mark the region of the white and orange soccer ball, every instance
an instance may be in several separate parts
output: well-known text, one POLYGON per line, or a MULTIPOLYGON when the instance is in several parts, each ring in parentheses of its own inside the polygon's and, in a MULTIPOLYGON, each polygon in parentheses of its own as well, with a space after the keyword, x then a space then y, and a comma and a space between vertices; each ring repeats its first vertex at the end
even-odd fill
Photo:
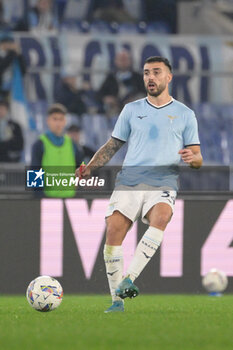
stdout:
POLYGON ((223 271, 213 268, 203 277, 202 282, 203 287, 209 292, 212 293, 219 293, 223 292, 226 288, 228 284, 228 279, 226 275, 223 271))
POLYGON ((61 285, 56 279, 49 276, 40 276, 30 282, 26 292, 26 297, 29 303, 35 310, 44 312, 51 311, 57 308, 61 304, 63 296, 63 290, 61 285))

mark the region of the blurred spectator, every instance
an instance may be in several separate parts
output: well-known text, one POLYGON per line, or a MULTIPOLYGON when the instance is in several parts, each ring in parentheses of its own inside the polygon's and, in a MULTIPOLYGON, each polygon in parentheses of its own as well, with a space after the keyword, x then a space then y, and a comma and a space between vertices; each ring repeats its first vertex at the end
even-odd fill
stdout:
MULTIPOLYGON (((65 128, 66 124, 66 115, 67 111, 64 105, 56 103, 51 106, 48 111, 47 121, 48 131, 40 136, 39 140, 35 142, 32 148, 32 157, 31 163, 33 167, 39 167, 43 166, 45 148, 47 152, 48 143, 50 141, 52 148, 56 145, 57 151, 61 152, 66 143, 70 143, 70 137, 64 135, 65 128)), ((72 141, 72 147, 73 148, 69 149, 70 154, 70 158, 73 158, 75 166, 81 165, 82 159, 82 154, 79 153, 76 145, 72 141)), ((51 156, 51 165, 58 165, 60 164, 53 164, 53 156, 51 156)), ((67 163, 69 156, 63 164, 62 162, 61 165, 69 165, 65 163, 67 163)))
POLYGON ((86 146, 81 143, 82 133, 82 129, 78 126, 73 124, 69 126, 67 130, 67 135, 69 135, 77 147, 79 153, 82 154, 82 160, 86 163, 90 162, 89 161, 93 156, 95 152, 95 151, 90 148, 91 147, 86 146))
POLYGON ((69 113, 74 114, 78 116, 82 116, 87 110, 84 100, 84 91, 79 89, 78 87, 77 78, 73 73, 67 73, 63 75, 58 85, 55 88, 55 101, 64 105, 67 109, 69 113))
POLYGON ((7 102, 0 100, 0 162, 16 162, 20 161, 21 155, 23 148, 23 137, 20 125, 10 119, 9 110, 9 106, 7 102))
POLYGON ((58 19, 56 11, 55 6, 53 6, 53 0, 37 0, 34 7, 31 7, 28 12, 28 16, 25 17, 19 21, 17 25, 15 26, 15 30, 20 31, 49 31, 56 30, 58 27, 58 19))
POLYGON ((80 82, 80 78, 71 71, 63 74, 60 81, 55 88, 54 94, 54 98, 57 102, 62 104, 66 106, 68 113, 73 114, 78 117, 80 117, 84 114, 88 113, 89 114, 95 114, 100 108, 100 104, 97 100, 96 93, 92 88, 90 84, 87 80, 80 82))
POLYGON ((8 30, 14 30, 14 28, 19 19, 23 17, 26 9, 28 0, 0 0, 1 6, 1 12, 3 20, 7 27, 5 28, 8 30))
POLYGON ((123 0, 93 0, 92 15, 90 11, 90 15, 92 17, 87 19, 91 20, 102 20, 108 22, 114 22, 114 21, 119 23, 128 22, 134 22, 135 20, 129 12, 125 8, 123 0))
POLYGON ((7 99, 9 99, 9 95, 12 87, 12 80, 14 72, 14 65, 17 60, 21 71, 25 75, 26 69, 26 65, 19 46, 14 40, 8 33, 0 38, 0 97, 7 99))
POLYGON ((25 9, 24 4, 25 4, 25 0, 0 0, 0 30, 8 31, 10 30, 14 30, 15 25, 18 21, 23 15, 25 9))
POLYGON ((102 102, 105 96, 113 96, 119 99, 120 103, 124 104, 131 101, 145 96, 145 91, 143 81, 141 75, 133 70, 131 56, 129 52, 124 49, 116 54, 115 61, 115 71, 108 74, 103 83, 98 93, 98 95, 102 102))
POLYGON ((67 19, 74 18, 77 20, 86 20, 91 18, 91 16, 93 5, 93 1, 95 0, 71 0, 67 1, 67 0, 56 0, 58 9, 59 16, 61 19, 61 7, 63 11, 62 18, 63 19, 67 19), (64 1, 65 1, 65 5, 64 2, 64 1))
MULTIPOLYGON (((42 168, 46 171, 52 168, 52 172, 74 172, 76 167, 80 165, 83 159, 83 155, 69 136, 64 134, 66 123, 66 108, 60 104, 54 104, 49 109, 47 119, 48 131, 40 136, 38 140, 32 145, 32 155, 31 166, 38 169, 42 168)), ((66 191, 45 188, 44 191, 45 195, 49 197, 73 197, 75 193, 74 187, 66 191)))
POLYGON ((68 0, 70 1, 62 0, 56 0, 58 10, 59 14, 59 18, 61 18, 61 9, 63 13, 62 18, 65 19, 75 18, 79 20, 87 20, 91 22, 96 21, 116 22, 120 23, 127 22, 133 22, 136 20, 141 20, 144 18, 143 13, 144 5, 143 0, 102 0, 68 0))

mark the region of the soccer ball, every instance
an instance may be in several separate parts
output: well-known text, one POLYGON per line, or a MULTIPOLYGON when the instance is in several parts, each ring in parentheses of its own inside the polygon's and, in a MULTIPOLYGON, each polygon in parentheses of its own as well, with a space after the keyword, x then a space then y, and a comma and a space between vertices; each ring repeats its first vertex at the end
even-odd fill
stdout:
POLYGON ((202 282, 203 287, 209 292, 217 293, 222 292, 226 289, 228 282, 228 280, 226 275, 224 272, 217 269, 212 269, 203 277, 202 282))
POLYGON ((49 276, 40 276, 30 282, 26 292, 26 297, 29 303, 35 310, 44 312, 51 311, 57 308, 61 304, 63 295, 63 291, 62 287, 59 282, 55 279, 49 276))

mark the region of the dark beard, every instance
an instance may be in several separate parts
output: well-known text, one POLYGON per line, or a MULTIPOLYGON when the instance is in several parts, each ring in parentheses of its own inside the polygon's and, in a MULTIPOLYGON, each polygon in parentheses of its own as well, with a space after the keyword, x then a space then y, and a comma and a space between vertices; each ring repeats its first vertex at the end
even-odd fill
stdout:
POLYGON ((146 88, 148 95, 155 97, 157 97, 165 90, 165 86, 161 85, 160 85, 157 90, 158 91, 153 92, 149 92, 149 90, 147 89, 146 88))

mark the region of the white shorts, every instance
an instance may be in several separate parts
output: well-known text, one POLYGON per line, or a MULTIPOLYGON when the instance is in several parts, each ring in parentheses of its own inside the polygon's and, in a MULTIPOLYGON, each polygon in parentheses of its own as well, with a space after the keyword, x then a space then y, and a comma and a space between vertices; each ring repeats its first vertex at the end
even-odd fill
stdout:
POLYGON ((141 219, 144 224, 150 224, 145 216, 148 212, 155 204, 160 203, 167 203, 171 208, 173 213, 177 193, 173 189, 166 187, 155 187, 143 184, 140 184, 133 187, 121 185, 114 190, 111 196, 109 204, 107 209, 106 216, 107 217, 113 214, 113 212, 117 210, 127 217, 133 222, 141 215, 141 219))

